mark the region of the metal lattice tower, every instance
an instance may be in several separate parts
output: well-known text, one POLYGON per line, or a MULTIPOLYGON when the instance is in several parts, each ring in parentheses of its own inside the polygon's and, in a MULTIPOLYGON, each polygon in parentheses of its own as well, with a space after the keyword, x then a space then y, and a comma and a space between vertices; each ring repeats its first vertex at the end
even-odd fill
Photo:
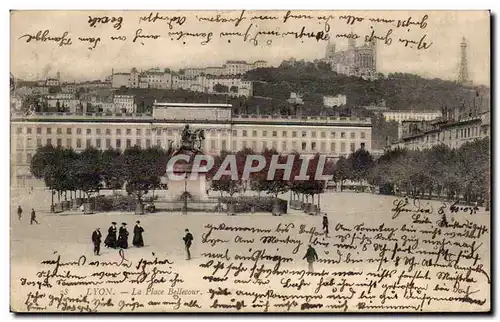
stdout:
POLYGON ((467 45, 465 37, 463 37, 460 45, 461 49, 460 63, 458 77, 458 82, 463 84, 469 82, 468 76, 468 72, 467 51, 467 45))

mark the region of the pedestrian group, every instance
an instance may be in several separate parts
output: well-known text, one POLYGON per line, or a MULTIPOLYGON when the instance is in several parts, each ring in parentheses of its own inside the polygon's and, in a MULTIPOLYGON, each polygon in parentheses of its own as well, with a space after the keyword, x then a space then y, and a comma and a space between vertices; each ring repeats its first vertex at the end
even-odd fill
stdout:
MULTIPOLYGON (((113 248, 128 249, 128 239, 129 233, 127 229, 127 223, 123 222, 121 227, 118 229, 116 228, 117 222, 112 222, 108 230, 108 234, 104 242, 105 247, 109 248, 113 248), (118 231, 118 237, 116 236, 118 231)), ((132 242, 133 246, 138 247, 144 247, 143 235, 144 230, 140 224, 140 221, 137 221, 134 230, 134 236, 132 242)), ((92 241, 94 244, 94 253, 99 256, 99 252, 101 240, 101 236, 100 229, 98 228, 92 233, 92 241)))
MULTIPOLYGON (((117 226, 117 222, 112 222, 105 240, 104 241, 104 245, 108 248, 128 249, 128 239, 129 233, 126 227, 128 225, 124 222, 118 231, 117 226), (117 231, 119 233, 117 238, 117 231)), ((141 226, 140 221, 137 221, 133 231, 134 234, 132 242, 133 246, 140 248, 144 246, 144 242, 143 238, 144 228, 141 226)), ((94 254, 99 256, 102 235, 99 228, 97 228, 92 234, 92 242, 94 245, 94 254)), ((193 235, 189 231, 189 229, 185 229, 185 235, 183 239, 187 256, 187 260, 191 260, 190 248, 194 239, 193 235)))

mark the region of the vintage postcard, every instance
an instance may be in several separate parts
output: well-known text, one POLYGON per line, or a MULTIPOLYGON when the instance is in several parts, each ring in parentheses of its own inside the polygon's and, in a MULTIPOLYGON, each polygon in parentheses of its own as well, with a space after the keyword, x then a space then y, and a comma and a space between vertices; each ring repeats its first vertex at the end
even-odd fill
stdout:
POLYGON ((13 10, 11 14, 10 117, 11 134, 10 219, 11 311, 21 313, 66 312, 389 312, 489 312, 491 308, 491 238, 490 11, 31 11, 13 10))

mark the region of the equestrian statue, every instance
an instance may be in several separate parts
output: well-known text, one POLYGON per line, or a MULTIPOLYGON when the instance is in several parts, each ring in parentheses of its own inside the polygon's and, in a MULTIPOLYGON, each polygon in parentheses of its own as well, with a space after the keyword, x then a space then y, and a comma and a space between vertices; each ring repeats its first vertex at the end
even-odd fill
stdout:
POLYGON ((194 150, 201 151, 202 145, 205 138, 204 130, 202 129, 191 130, 189 126, 190 125, 185 125, 185 127, 182 132, 181 139, 181 146, 182 148, 194 150))

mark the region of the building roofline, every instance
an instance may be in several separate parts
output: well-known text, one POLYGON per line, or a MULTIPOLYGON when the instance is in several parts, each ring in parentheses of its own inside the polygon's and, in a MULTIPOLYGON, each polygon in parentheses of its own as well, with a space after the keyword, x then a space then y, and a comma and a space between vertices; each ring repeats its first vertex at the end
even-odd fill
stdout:
POLYGON ((154 101, 153 106, 164 107, 227 107, 225 108, 233 106, 230 104, 221 104, 201 103, 169 103, 155 102, 154 101))
POLYGON ((179 124, 190 124, 197 123, 201 124, 240 125, 246 125, 250 126, 255 125, 300 126, 315 127, 313 126, 336 127, 353 127, 372 128, 371 123, 311 123, 306 123, 298 121, 294 122, 293 121, 287 122, 260 121, 251 122, 243 120, 239 120, 221 119, 217 120, 203 119, 196 120, 190 119, 157 119, 150 117, 145 117, 141 119, 125 118, 118 118, 120 117, 105 119, 92 118, 76 119, 67 118, 63 119, 47 118, 48 119, 25 117, 27 118, 16 119, 12 119, 11 122, 42 123, 93 123, 100 124, 113 123, 162 124, 174 123, 179 124))
POLYGON ((442 112, 438 110, 422 111, 401 110, 389 110, 387 111, 382 112, 385 113, 404 113, 421 114, 427 114, 431 113, 438 114, 442 114, 442 112))

